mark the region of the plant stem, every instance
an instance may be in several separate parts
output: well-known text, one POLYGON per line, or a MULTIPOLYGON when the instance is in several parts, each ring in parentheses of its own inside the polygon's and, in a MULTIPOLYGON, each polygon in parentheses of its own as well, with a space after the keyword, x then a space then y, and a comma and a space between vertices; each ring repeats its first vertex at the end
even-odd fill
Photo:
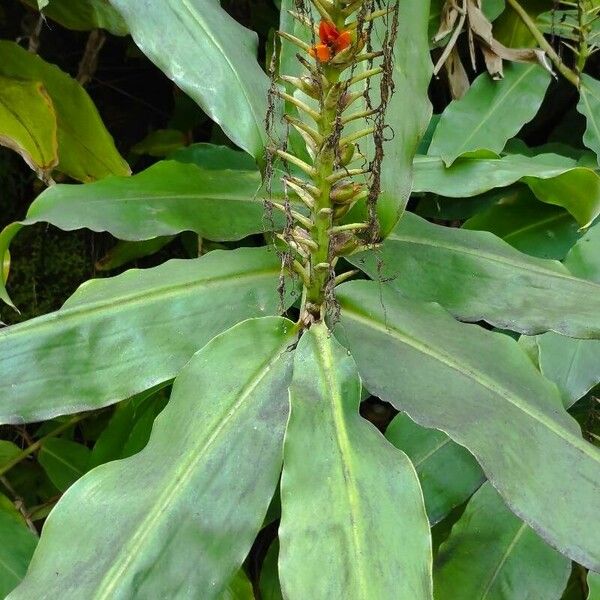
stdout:
POLYGON ((39 449, 45 441, 58 435, 83 419, 88 415, 82 414, 77 416, 62 424, 23 450, 14 458, 3 465, 0 465, 0 477, 26 458, 39 449))
POLYGON ((523 7, 519 4, 518 0, 507 0, 510 5, 515 11, 529 30, 538 44, 545 52, 552 62, 557 70, 571 83, 578 88, 580 84, 580 79, 577 73, 565 65, 554 49, 537 27, 533 20, 523 7))

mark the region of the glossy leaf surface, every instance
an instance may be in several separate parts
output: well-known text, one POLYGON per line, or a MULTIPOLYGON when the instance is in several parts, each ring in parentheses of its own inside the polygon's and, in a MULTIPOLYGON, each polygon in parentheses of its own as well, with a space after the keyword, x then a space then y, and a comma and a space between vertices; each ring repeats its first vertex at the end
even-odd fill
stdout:
POLYGON ((111 174, 129 175, 129 167, 117 152, 112 138, 105 128, 92 101, 80 84, 58 68, 44 61, 36 55, 27 51, 14 42, 0 40, 0 76, 25 80, 41 82, 52 101, 56 114, 58 126, 58 150, 59 160, 58 169, 73 178, 82 181, 89 181, 101 178, 111 174))
MULTIPOLYGON (((555 382, 561 390, 566 407, 572 405, 600 382, 600 340, 584 340, 574 339, 550 333, 535 337, 540 370, 547 378, 555 382)), ((570 251, 564 264, 576 275, 600 283, 600 226, 596 225, 589 230, 570 251)))
POLYGON ((280 303, 276 289, 281 265, 275 253, 266 248, 246 248, 233 251, 216 251, 196 260, 173 260, 151 269, 128 271, 114 278, 91 281, 83 285, 67 302, 61 310, 0 331, 0 423, 42 420, 60 414, 66 414, 101 407, 126 398, 174 377, 194 353, 216 335, 245 318, 275 314, 280 303))
POLYGON ((570 561, 547 544, 530 528, 511 513, 490 483, 486 483, 470 500, 464 513, 453 527, 449 539, 441 545, 435 564, 434 579, 436 598, 440 600, 527 600, 533 598, 559 598, 567 583, 571 568, 570 561))
POLYGON ((503 79, 495 81, 486 73, 479 75, 462 99, 454 101, 445 109, 435 130, 428 154, 432 156, 440 156, 448 167, 462 154, 479 150, 487 150, 499 154, 508 140, 516 135, 521 128, 535 116, 543 100, 551 78, 549 73, 539 65, 513 63, 506 66, 503 79))
POLYGON ((416 424, 406 414, 402 413, 394 418, 387 428, 385 434, 386 438, 409 457, 417 473, 422 488, 429 520, 432 525, 440 521, 455 507, 467 500, 483 482, 485 478, 476 460, 467 450, 454 442, 443 432, 433 429, 426 429, 416 424))
POLYGON ((0 145, 6 146, 18 152, 32 169, 37 172, 40 177, 45 178, 58 163, 58 150, 56 117, 52 103, 41 82, 16 80, 0 77, 0 145))
MULTIPOLYGON (((48 222, 64 230, 73 230, 83 226, 94 231, 107 231, 121 240, 137 241, 189 231, 193 231, 210 240, 236 240, 268 229, 270 224, 265 216, 265 205, 259 190, 261 184, 259 171, 205 170, 194 165, 171 161, 162 161, 139 174, 129 177, 111 177, 89 185, 55 185, 43 192, 31 206, 24 224, 48 222)), ((273 214, 275 224, 281 226, 284 220, 277 214, 273 214)))
POLYGON ((583 440, 578 424, 564 410, 557 388, 540 375, 531 361, 514 340, 503 334, 487 331, 478 326, 459 323, 439 306, 408 300, 374 282, 353 282, 341 286, 338 296, 342 309, 337 335, 353 354, 365 386, 370 392, 405 412, 420 425, 442 430, 474 455, 511 510, 533 527, 541 536, 573 560, 592 568, 600 567, 600 522, 594 517, 600 509, 600 450, 583 440))
POLYGON ((362 386, 354 361, 323 324, 316 324, 303 334, 298 345, 294 361, 294 374, 290 390, 291 413, 285 437, 284 460, 281 488, 282 516, 279 533, 280 545, 279 569, 283 594, 288 600, 313 598, 363 600, 396 596, 418 600, 431 598, 431 546, 429 528, 417 476, 408 458, 386 441, 376 429, 358 414, 362 386))
POLYGON ((18 585, 24 576, 28 565, 37 543, 37 537, 28 528, 23 518, 8 498, 0 493, 0 540, 3 540, 0 544, 0 597, 4 597, 18 585))
POLYGON ((147 447, 134 457, 95 468, 70 488, 48 518, 26 579, 9 598, 108 599, 146 597, 219 599, 248 552, 264 518, 280 474, 283 437, 288 414, 287 387, 291 376, 292 354, 288 349, 297 331, 291 322, 278 317, 247 320, 212 340, 196 354, 175 381, 170 402, 157 420, 147 447))
POLYGON ((577 107, 578 111, 586 117, 586 129, 583 137, 583 141, 587 147, 594 151, 600 162, 600 82, 596 79, 586 74, 582 74, 581 78, 580 97, 577 107))
POLYGON ((100 28, 108 30, 111 34, 123 36, 128 34, 127 26, 116 10, 105 0, 21 0, 30 5, 42 9, 43 15, 55 21, 67 29, 79 31, 86 31, 100 28))
POLYGON ((442 158, 429 156, 418 156, 415 160, 415 175, 414 192, 430 192, 448 197, 461 198, 476 196, 495 188, 508 186, 518 181, 523 181, 530 187, 539 200, 564 207, 574 216, 581 226, 588 226, 600 213, 600 176, 593 170, 587 167, 578 166, 576 160, 554 154, 541 154, 533 157, 521 155, 512 154, 499 158, 473 157, 457 159, 450 168, 445 168, 442 158))
POLYGON ((550 330, 567 335, 585 338, 600 337, 600 285, 573 275, 559 262, 535 258, 519 252, 505 242, 489 233, 457 229, 432 224, 411 213, 406 213, 395 229, 376 252, 369 251, 351 256, 349 260, 376 280, 383 279, 387 284, 403 294, 419 300, 438 302, 462 320, 473 321, 484 320, 498 327, 531 334, 550 330))
POLYGON ((218 124, 232 141, 258 159, 262 157, 266 136, 264 124, 266 115, 269 80, 256 61, 257 35, 240 25, 222 9, 218 0, 145 0, 142 9, 138 0, 112 0, 112 5, 122 14, 139 48, 206 112, 218 124))

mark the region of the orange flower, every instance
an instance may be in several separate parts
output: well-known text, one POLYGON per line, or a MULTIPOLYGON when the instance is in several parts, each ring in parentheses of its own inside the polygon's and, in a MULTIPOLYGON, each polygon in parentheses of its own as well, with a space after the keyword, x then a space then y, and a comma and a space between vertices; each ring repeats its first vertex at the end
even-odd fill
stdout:
POLYGON ((321 21, 319 27, 319 37, 321 43, 314 46, 311 50, 311 55, 316 57, 321 62, 326 62, 332 59, 338 53, 349 47, 352 42, 352 37, 350 31, 344 31, 340 32, 334 24, 328 21, 321 21))

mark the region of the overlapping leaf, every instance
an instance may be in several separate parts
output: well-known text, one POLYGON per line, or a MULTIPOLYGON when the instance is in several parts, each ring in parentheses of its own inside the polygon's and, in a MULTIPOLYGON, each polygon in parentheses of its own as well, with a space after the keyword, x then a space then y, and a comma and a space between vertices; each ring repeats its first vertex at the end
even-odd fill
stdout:
POLYGON ((464 448, 455 443, 445 434, 437 430, 424 428, 416 424, 405 414, 399 414, 392 421, 385 431, 386 438, 398 448, 407 454, 414 466, 420 481, 430 524, 435 524, 445 517, 453 508, 465 502, 482 483, 485 479, 479 466, 472 455, 464 448))
POLYGON ((0 145, 6 146, 18 152, 32 169, 43 179, 47 179, 51 171, 58 163, 58 150, 56 117, 52 103, 41 82, 5 78, 0 76, 0 145))
POLYGON ((470 500, 464 513, 452 529, 450 537, 441 545, 434 567, 434 583, 436 598, 440 600, 499 600, 524 598, 559 598, 567 583, 571 568, 570 561, 548 545, 532 530, 509 511, 498 494, 487 482, 470 500))
POLYGON ((335 600, 401 597, 419 600, 432 598, 430 565, 431 551, 429 528, 417 476, 408 458, 384 439, 374 427, 359 416, 361 385, 354 361, 333 337, 324 324, 314 326, 302 336, 296 351, 293 380, 290 389, 291 414, 285 438, 284 461, 281 488, 282 514, 280 530, 280 575, 283 594, 287 599, 326 598, 335 600))
POLYGON ((16 43, 4 40, 0 42, 0 76, 28 81, 41 82, 52 101, 58 125, 58 142, 59 170, 80 181, 91 181, 111 174, 129 175, 129 168, 116 149, 112 138, 105 128, 92 101, 82 87, 75 80, 55 66, 47 63, 33 53, 28 52, 16 43))
POLYGON ((470 321, 484 320, 498 327, 531 334, 550 330, 567 335, 583 338, 600 337, 600 284, 574 276, 559 262, 535 258, 519 252, 505 242, 489 233, 457 229, 432 224, 411 213, 407 213, 378 250, 365 252, 348 257, 351 262, 377 280, 381 280, 403 294, 420 300, 439 302, 459 318, 470 321))
POLYGON ((87 474, 68 490, 47 520, 27 577, 9 599, 104 599, 146 597, 219 599, 247 554, 259 530, 278 481, 281 468, 283 437, 288 414, 287 388, 291 374, 292 353, 288 349, 297 333, 293 324, 283 318, 250 319, 214 339, 195 355, 175 381, 171 400, 157 420, 147 447, 134 457, 98 467, 87 474))
POLYGON ((124 18, 134 39, 141 50, 205 111, 223 130, 232 141, 258 159, 262 157, 266 140, 265 123, 269 80, 256 61, 257 35, 237 23, 221 6, 218 0, 148 0, 141 11, 138 0, 112 0, 112 4, 124 18))
POLYGON ((586 130, 583 137, 583 141, 587 147, 594 151, 600 162, 600 81, 586 74, 581 75, 580 99, 576 109, 586 117, 586 130))
POLYGON ((458 158, 450 168, 445 168, 442 158, 418 156, 415 160, 415 175, 414 192, 430 192, 452 198, 464 198, 478 195, 495 188, 508 186, 520 180, 528 185, 540 201, 564 207, 574 216, 581 226, 588 226, 600 213, 600 176, 592 169, 578 165, 574 159, 552 154, 541 154, 534 157, 510 154, 500 158, 489 158, 478 156, 458 158))
POLYGON ((583 440, 578 425, 564 410, 557 388, 541 376, 516 342, 505 335, 457 322, 439 306, 408 300, 374 282, 354 282, 341 286, 338 296, 342 310, 337 335, 353 354, 366 389, 405 412, 420 425, 439 429, 472 452, 509 507, 549 542, 575 561, 594 569, 600 568, 600 523, 596 517, 600 508, 600 450, 583 440))
POLYGON ((462 154, 482 150, 500 153, 508 140, 518 133, 522 126, 535 116, 543 100, 550 81, 550 74, 539 65, 514 63, 506 67, 503 79, 495 81, 486 73, 481 74, 474 82, 463 98, 451 102, 441 115, 440 121, 435 130, 428 154, 432 156, 440 156, 448 167, 462 154))
POLYGON ((42 420, 53 416, 97 408, 126 398, 174 377, 194 353, 217 334, 246 318, 275 314, 279 305, 277 285, 281 264, 274 252, 266 248, 245 248, 234 251, 215 251, 196 260, 172 260, 152 269, 128 271, 114 278, 91 281, 83 285, 59 311, 0 330, 0 424, 42 420))

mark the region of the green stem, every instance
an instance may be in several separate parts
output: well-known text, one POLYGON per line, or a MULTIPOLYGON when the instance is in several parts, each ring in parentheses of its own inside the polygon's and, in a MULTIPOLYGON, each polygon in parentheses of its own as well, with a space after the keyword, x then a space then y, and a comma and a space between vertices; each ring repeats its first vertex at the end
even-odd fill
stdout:
POLYGON ((43 444, 47 440, 58 435, 68 429, 75 424, 84 419, 87 415, 79 415, 62 424, 26 448, 11 460, 3 465, 0 466, 0 477, 26 458, 38 450, 43 444))
POLYGON ((578 88, 580 84, 580 79, 577 73, 565 65, 549 42, 546 39, 533 20, 523 7, 519 4, 518 0, 507 0, 510 5, 518 15, 529 30, 541 49, 543 49, 554 65, 557 70, 571 83, 578 88))

